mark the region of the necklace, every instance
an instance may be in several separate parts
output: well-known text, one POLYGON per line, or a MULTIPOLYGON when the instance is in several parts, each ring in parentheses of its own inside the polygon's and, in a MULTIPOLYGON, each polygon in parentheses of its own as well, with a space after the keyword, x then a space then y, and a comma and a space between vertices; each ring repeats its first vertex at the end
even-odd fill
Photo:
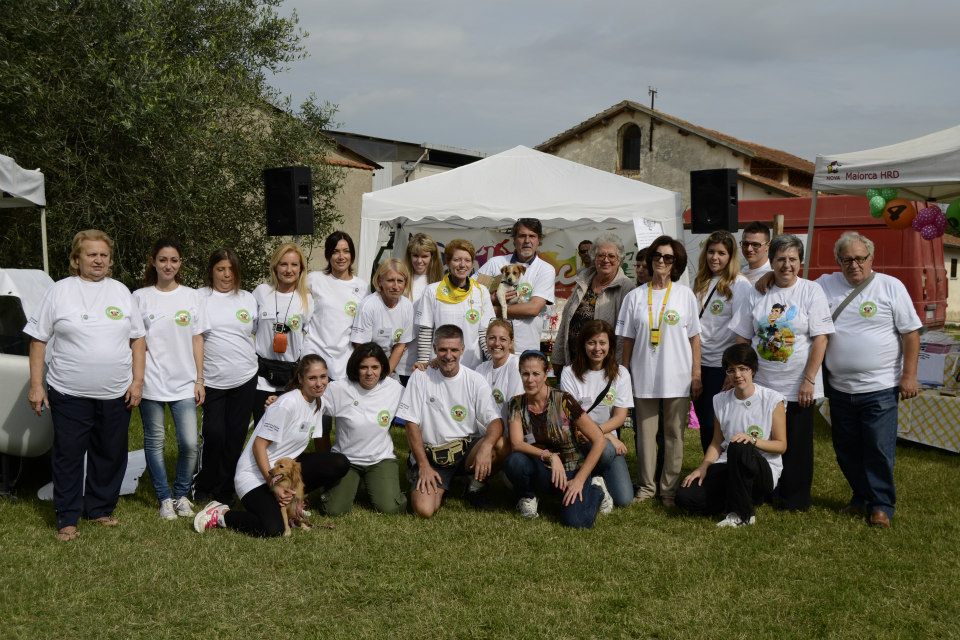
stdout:
POLYGON ((95 281, 87 281, 78 276, 79 282, 80 283, 79 292, 83 308, 83 312, 81 315, 81 320, 88 320, 93 313, 92 306, 96 304, 103 292, 104 287, 98 285, 103 282, 103 280, 95 281), (96 291, 92 303, 88 303, 84 294, 84 289, 88 286, 95 287, 96 291), (89 282, 89 285, 85 284, 89 282))

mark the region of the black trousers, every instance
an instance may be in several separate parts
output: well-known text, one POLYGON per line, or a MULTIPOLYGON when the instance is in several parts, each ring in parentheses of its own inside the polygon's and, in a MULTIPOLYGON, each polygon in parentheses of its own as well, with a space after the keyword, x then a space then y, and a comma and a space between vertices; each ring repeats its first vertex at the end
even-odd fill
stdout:
POLYGON ((811 493, 813 478, 814 451, 813 430, 814 405, 805 408, 794 402, 788 402, 786 408, 786 423, 787 451, 782 455, 783 467, 782 474, 773 497, 774 508, 795 511, 807 511, 811 505, 811 493))
MULTIPOLYGON (((241 501, 246 511, 230 510, 224 516, 226 527, 255 537, 278 537, 284 533, 283 521, 279 505, 273 492, 266 484, 262 484, 244 495, 241 501)), ((338 483, 350 469, 349 461, 343 454, 328 452, 302 453, 296 460, 301 464, 306 494, 321 488, 329 488, 338 483)))
POLYGON ((720 392, 726 377, 726 371, 721 367, 711 367, 703 366, 701 370, 702 380, 702 391, 700 395, 693 403, 700 425, 699 433, 702 450, 705 454, 712 440, 714 432, 714 418, 713 399, 716 394, 720 392))
POLYGON ((253 409, 252 407, 254 427, 256 426, 265 413, 265 403, 267 398, 272 395, 278 396, 283 394, 284 390, 276 391, 270 391, 256 390, 256 384, 254 384, 254 390, 253 409))
POLYGON ((215 389, 207 386, 203 411, 199 467, 194 479, 194 495, 206 498, 211 498, 226 504, 232 502, 234 491, 233 480, 237 463, 241 454, 247 435, 255 398, 257 379, 256 373, 250 380, 233 389, 215 389))
POLYGON ((773 487, 772 476, 769 465, 756 447, 750 444, 732 443, 727 450, 727 462, 711 464, 701 485, 695 482, 689 487, 680 487, 676 495, 676 505, 686 510, 699 515, 717 515, 735 512, 743 520, 747 520, 754 515, 754 506, 762 503, 773 487))
POLYGON ((131 411, 127 408, 123 397, 106 400, 69 396, 49 386, 48 395, 54 427, 54 440, 51 460, 57 527, 76 526, 81 516, 92 519, 111 515, 116 507, 128 457, 128 433, 131 411), (86 456, 86 479, 84 482, 84 456, 86 456))

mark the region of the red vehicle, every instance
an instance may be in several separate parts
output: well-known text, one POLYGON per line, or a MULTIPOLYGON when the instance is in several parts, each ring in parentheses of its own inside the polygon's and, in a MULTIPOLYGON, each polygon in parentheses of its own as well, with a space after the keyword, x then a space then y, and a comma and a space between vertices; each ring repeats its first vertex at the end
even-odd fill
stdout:
MULTIPOLYGON (((942 237, 928 242, 912 229, 898 230, 888 228, 881 219, 875 219, 870 214, 867 199, 856 196, 818 196, 809 278, 813 281, 823 274, 837 271, 838 267, 833 252, 834 244, 842 233, 849 230, 855 230, 869 237, 875 244, 874 270, 897 278, 903 282, 911 296, 918 314, 926 327, 941 328, 945 322, 947 298, 947 281, 942 237)), ((784 232, 805 236, 807 231, 810 209, 810 198, 786 198, 778 199, 740 201, 738 219, 741 228, 751 221, 760 221, 771 225, 775 214, 784 214, 784 232)), ((690 214, 689 208, 684 214, 685 227, 689 228, 690 214)), ((918 210, 926 204, 917 202, 918 210)))

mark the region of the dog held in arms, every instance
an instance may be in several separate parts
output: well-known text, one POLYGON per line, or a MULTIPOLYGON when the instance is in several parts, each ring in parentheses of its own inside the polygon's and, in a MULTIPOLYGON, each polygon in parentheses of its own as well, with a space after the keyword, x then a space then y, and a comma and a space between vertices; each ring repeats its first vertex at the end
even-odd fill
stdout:
POLYGON ((492 291, 496 290, 496 297, 500 305, 502 319, 509 319, 508 312, 508 308, 509 304, 515 304, 520 301, 519 297, 515 297, 507 303, 506 294, 510 291, 516 292, 521 279, 526 270, 526 265, 513 263, 502 266, 499 275, 492 277, 488 276, 484 277, 482 276, 478 277, 478 282, 486 286, 492 291))
POLYGON ((284 524, 284 536, 291 536, 291 525, 308 531, 312 528, 304 515, 304 486, 300 463, 289 457, 279 458, 270 470, 271 482, 271 488, 280 487, 293 490, 294 496, 288 505, 280 508, 284 524))

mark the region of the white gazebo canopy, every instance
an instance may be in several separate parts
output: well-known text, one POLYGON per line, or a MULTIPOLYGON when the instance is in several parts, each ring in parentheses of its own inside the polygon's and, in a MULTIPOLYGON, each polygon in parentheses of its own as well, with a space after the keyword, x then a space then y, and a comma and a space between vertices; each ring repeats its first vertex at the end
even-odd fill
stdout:
POLYGON ((45 193, 45 182, 43 174, 40 170, 27 170, 19 166, 11 157, 0 154, 0 208, 40 208, 40 216, 44 272, 49 273, 45 208, 46 204, 45 193))
POLYGON ((370 274, 380 241, 386 237, 380 234, 381 224, 392 229, 397 223, 432 220, 454 227, 473 228, 491 228, 507 226, 520 218, 537 218, 547 227, 558 229, 592 225, 610 221, 636 226, 646 220, 660 223, 664 232, 678 238, 681 229, 681 199, 677 193, 521 146, 446 172, 364 195, 363 199, 358 267, 363 278, 370 274))

